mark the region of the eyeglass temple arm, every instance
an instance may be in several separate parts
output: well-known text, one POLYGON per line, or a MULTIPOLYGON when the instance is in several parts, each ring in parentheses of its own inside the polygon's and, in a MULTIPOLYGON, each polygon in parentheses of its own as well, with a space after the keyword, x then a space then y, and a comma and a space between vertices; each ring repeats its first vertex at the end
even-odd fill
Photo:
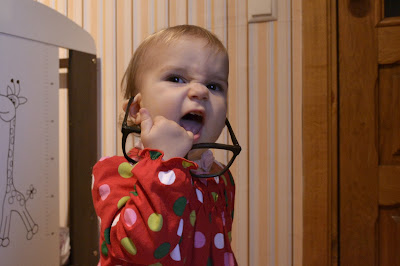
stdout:
POLYGON ((227 117, 225 123, 228 128, 229 131, 231 135, 232 140, 234 145, 239 145, 238 140, 237 140, 232 128, 229 122, 228 118, 227 117))

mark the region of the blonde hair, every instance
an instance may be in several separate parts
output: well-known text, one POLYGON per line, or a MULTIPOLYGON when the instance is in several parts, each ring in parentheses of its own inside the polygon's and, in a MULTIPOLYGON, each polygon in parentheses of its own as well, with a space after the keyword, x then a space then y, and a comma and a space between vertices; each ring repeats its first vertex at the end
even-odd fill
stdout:
POLYGON ((123 77, 121 84, 122 89, 125 91, 125 98, 128 99, 136 95, 139 91, 138 84, 137 84, 140 67, 144 65, 146 60, 148 60, 147 55, 150 48, 160 43, 167 44, 182 37, 186 36, 198 38, 205 40, 209 46, 216 50, 216 52, 221 52, 225 54, 228 59, 228 54, 226 49, 218 37, 206 29, 193 25, 179 25, 177 26, 167 28, 155 33, 146 38, 139 46, 132 57, 123 77))

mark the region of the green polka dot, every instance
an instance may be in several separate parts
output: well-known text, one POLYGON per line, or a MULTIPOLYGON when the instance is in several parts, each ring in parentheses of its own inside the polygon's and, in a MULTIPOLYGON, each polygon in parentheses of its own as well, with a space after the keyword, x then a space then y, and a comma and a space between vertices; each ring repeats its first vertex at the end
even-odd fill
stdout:
POLYGON ((226 200, 226 206, 228 206, 228 199, 227 192, 228 191, 224 190, 225 202, 226 200))
POLYGON ((211 257, 209 257, 207 261, 207 266, 213 266, 213 263, 211 257))
POLYGON ((132 172, 133 166, 130 165, 130 163, 126 162, 122 163, 121 163, 118 168, 118 173, 119 173, 121 177, 126 178, 131 178, 133 176, 132 172))
POLYGON ((215 203, 218 199, 218 194, 215 192, 213 192, 211 193, 214 200, 215 203))
POLYGON ((234 211, 233 209, 231 215, 233 221, 234 218, 234 211))
POLYGON ((181 236, 178 244, 182 244, 181 243, 183 239, 183 237, 181 236))
POLYGON ((185 197, 179 197, 175 202, 173 206, 174 213, 178 216, 182 216, 183 213, 186 205, 187 201, 185 197))
POLYGON ((228 232, 228 236, 230 243, 232 240, 231 231, 228 232))
POLYGON ((219 176, 222 178, 225 184, 226 187, 227 185, 227 181, 224 175, 219 176))
POLYGON ((167 255, 169 253, 171 245, 169 245, 171 244, 166 242, 162 244, 154 251, 154 256, 156 259, 160 259, 167 255))
POLYGON ((107 257, 108 255, 108 249, 105 241, 104 240, 101 246, 101 253, 105 256, 107 257))
POLYGON ((155 232, 156 232, 160 231, 163 225, 163 218, 161 214, 154 213, 150 215, 148 219, 148 225, 151 230, 155 232))
POLYGON ((104 230, 105 243, 106 242, 107 244, 111 244, 110 239, 110 233, 111 227, 107 228, 104 230))
POLYGON ((152 160, 156 160, 158 158, 162 155, 160 152, 156 151, 150 151, 150 157, 152 160))
POLYGON ((189 168, 187 167, 193 166, 193 163, 188 162, 186 161, 182 161, 182 166, 185 168, 189 168))
POLYGON ((212 223, 212 215, 210 211, 209 216, 209 222, 212 223))
POLYGON ((135 245, 130 238, 126 237, 121 240, 121 244, 125 249, 125 250, 129 252, 130 254, 135 255, 137 254, 137 250, 135 245))
POLYGON ((119 200, 117 204, 118 208, 119 209, 124 206, 129 199, 130 199, 130 196, 125 196, 123 197, 119 200))
POLYGON ((161 266, 163 265, 159 262, 155 263, 148 266, 161 266))
POLYGON ((194 227, 196 220, 196 214, 194 210, 190 213, 190 222, 193 227, 194 227))
POLYGON ((134 191, 129 192, 131 193, 135 196, 139 196, 138 195, 136 187, 136 183, 134 186, 134 191))

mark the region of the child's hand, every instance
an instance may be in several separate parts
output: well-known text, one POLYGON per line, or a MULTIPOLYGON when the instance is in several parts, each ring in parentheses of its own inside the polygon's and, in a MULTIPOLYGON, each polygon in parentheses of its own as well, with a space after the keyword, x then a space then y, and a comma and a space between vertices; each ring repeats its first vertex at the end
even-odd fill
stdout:
POLYGON ((147 109, 141 107, 137 122, 141 123, 141 139, 144 146, 146 148, 158 149, 164 152, 164 159, 167 160, 174 157, 184 157, 190 150, 193 144, 193 132, 187 131, 175 122, 171 120, 169 120, 162 116, 156 116, 153 121, 147 109))

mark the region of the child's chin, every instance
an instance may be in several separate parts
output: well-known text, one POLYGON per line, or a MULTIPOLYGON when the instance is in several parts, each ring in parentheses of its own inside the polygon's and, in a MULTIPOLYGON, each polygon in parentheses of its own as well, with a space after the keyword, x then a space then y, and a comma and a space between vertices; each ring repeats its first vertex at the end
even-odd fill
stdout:
POLYGON ((188 159, 192 161, 200 160, 201 159, 201 155, 207 150, 205 149, 194 149, 196 150, 191 150, 188 155, 188 159))

